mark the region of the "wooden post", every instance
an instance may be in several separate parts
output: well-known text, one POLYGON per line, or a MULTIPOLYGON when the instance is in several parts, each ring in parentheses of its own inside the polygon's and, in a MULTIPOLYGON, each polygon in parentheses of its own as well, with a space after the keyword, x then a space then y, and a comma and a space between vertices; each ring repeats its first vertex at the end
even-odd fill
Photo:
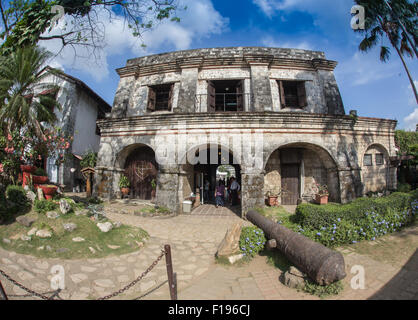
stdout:
POLYGON ((1 300, 8 300, 7 294, 6 293, 2 285, 1 280, 0 281, 0 294, 1 300))
POLYGON ((165 245, 164 249, 165 249, 166 264, 169 287, 171 300, 177 300, 177 293, 176 276, 173 272, 172 260, 171 253, 171 249, 170 245, 165 245))
POLYGON ((86 180, 86 193, 87 197, 91 197, 92 193, 91 182, 91 178, 92 174, 90 173, 89 172, 88 177, 86 180))

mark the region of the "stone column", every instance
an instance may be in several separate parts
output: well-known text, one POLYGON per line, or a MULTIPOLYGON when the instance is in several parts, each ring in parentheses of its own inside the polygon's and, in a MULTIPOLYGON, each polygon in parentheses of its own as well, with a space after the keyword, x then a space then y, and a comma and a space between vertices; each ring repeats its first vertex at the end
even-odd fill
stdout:
POLYGON ((269 75, 269 71, 268 64, 264 63, 254 63, 250 62, 251 76, 251 86, 253 98, 252 100, 253 104, 250 109, 250 111, 260 112, 273 110, 273 106, 271 89, 269 75))
POLYGON ((195 104, 197 91, 198 73, 198 66, 183 66, 181 76, 181 81, 179 93, 177 107, 173 109, 175 113, 190 113, 194 112, 195 108, 195 104))
POLYGON ((264 172, 259 173, 249 172, 242 172, 241 175, 242 193, 241 191, 242 214, 242 218, 245 218, 248 211, 257 207, 264 207, 264 172))
POLYGON ((97 196, 103 198, 108 198, 106 199, 112 198, 113 191, 112 188, 113 176, 113 172, 106 167, 96 167, 95 169, 94 182, 93 192, 93 196, 97 196))
POLYGON ((180 211, 180 207, 178 195, 179 191, 179 167, 166 167, 160 166, 157 178, 156 203, 157 205, 166 207, 174 212, 179 213, 180 211))
POLYGON ((351 201, 358 197, 362 197, 362 192, 363 186, 361 180, 361 168, 340 168, 338 171, 340 185, 340 189, 341 203, 346 203, 351 201))

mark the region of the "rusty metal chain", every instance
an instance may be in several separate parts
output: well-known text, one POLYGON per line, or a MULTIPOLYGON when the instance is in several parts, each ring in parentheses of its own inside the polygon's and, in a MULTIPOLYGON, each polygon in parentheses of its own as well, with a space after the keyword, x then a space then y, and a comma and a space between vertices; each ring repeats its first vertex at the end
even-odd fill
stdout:
POLYGON ((10 276, 5 273, 4 271, 0 270, 0 274, 2 275, 9 281, 18 287, 27 292, 32 296, 36 296, 44 300, 51 300, 55 295, 61 291, 59 288, 52 297, 48 297, 42 294, 40 294, 30 289, 29 289, 10 277, 10 276))
POLYGON ((153 269, 160 261, 164 256, 166 254, 165 250, 160 250, 162 251, 160 255, 141 275, 129 284, 123 288, 113 293, 98 299, 96 300, 107 300, 121 294, 129 289, 135 285, 153 269))

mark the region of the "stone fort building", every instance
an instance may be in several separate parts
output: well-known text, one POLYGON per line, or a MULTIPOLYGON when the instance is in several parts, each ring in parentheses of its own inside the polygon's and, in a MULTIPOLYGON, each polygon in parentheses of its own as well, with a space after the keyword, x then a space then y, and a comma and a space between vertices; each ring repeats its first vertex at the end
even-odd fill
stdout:
POLYGON ((396 155, 394 137, 396 121, 382 119, 358 117, 355 113, 346 114, 333 71, 338 62, 327 60, 323 52, 290 49, 255 47, 237 47, 188 50, 155 55, 128 60, 126 66, 117 70, 120 80, 111 113, 97 123, 101 132, 100 148, 95 179, 95 194, 107 198, 120 197, 118 182, 123 173, 131 180, 131 198, 152 199, 152 180, 156 181, 156 203, 181 213, 183 200, 209 180, 213 189, 215 182, 216 171, 220 164, 228 164, 234 167, 236 176, 242 188, 241 199, 242 216, 251 208, 265 205, 265 193, 283 191, 280 198, 281 204, 296 204, 302 201, 311 201, 315 194, 314 183, 328 186, 331 201, 343 203, 372 192, 396 189, 396 168, 391 165, 390 158, 396 155))

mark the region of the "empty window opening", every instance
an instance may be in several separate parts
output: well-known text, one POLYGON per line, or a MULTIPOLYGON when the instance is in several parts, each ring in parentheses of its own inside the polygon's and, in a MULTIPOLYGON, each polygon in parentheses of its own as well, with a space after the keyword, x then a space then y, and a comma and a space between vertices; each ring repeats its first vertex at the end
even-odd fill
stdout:
POLYGON ((364 166, 372 166, 372 155, 370 154, 365 154, 364 159, 364 166))
POLYGON ((307 102, 305 85, 305 81, 278 81, 280 96, 281 108, 303 108, 307 106, 307 102))
POLYGON ((171 111, 172 105, 173 96, 173 92, 174 84, 164 84, 162 85, 150 86, 149 89, 148 105, 147 107, 148 111, 171 111))
POLYGON ((220 80, 216 81, 208 81, 208 112, 223 112, 244 111, 244 103, 243 84, 243 80, 220 80))
POLYGON ((376 154, 375 157, 376 165, 383 165, 384 163, 384 159, 383 154, 376 154))

